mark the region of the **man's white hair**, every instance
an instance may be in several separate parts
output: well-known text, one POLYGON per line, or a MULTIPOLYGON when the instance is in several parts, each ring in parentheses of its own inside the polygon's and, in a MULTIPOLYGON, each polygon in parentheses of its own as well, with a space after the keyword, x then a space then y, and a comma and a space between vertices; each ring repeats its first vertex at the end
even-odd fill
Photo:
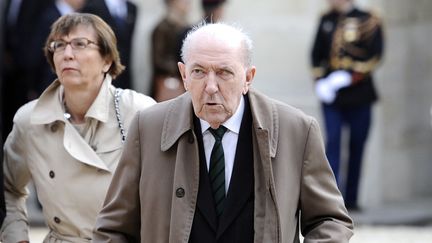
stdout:
POLYGON ((203 21, 199 24, 195 26, 187 33, 186 37, 183 42, 181 50, 181 57, 183 62, 186 63, 192 42, 197 36, 204 37, 201 41, 205 41, 205 38, 212 39, 216 39, 228 44, 239 45, 242 50, 244 58, 244 64, 249 67, 252 63, 253 45, 252 41, 248 35, 243 31, 243 29, 236 25, 223 23, 207 23, 203 21))

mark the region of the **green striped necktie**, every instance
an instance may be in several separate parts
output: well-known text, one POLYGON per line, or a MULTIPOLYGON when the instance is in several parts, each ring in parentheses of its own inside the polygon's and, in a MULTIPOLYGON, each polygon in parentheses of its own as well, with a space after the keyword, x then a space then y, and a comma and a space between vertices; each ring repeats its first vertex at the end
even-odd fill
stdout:
POLYGON ((227 127, 221 126, 217 129, 209 128, 209 130, 215 138, 215 143, 212 150, 210 159, 210 163, 209 176, 216 208, 216 212, 219 219, 222 213, 224 208, 225 194, 225 164, 224 153, 222 143, 222 138, 224 134, 227 130, 227 127))

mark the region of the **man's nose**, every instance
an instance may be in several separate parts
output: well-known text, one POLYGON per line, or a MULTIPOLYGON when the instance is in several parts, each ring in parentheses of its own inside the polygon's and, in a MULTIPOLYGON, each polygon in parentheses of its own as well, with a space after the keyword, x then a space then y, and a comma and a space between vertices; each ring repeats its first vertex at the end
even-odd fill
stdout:
POLYGON ((217 92, 218 91, 218 87, 217 78, 215 72, 214 73, 213 71, 208 73, 208 78, 206 83, 206 87, 205 89, 208 94, 213 94, 217 92))

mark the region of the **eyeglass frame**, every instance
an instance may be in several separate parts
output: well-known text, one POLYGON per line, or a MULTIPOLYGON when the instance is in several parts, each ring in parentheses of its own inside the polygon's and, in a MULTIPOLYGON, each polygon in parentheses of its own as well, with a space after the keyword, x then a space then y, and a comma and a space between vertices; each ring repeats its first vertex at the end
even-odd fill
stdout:
POLYGON ((58 53, 64 51, 69 44, 73 50, 82 50, 87 49, 87 48, 90 44, 94 44, 94 45, 98 46, 100 45, 96 42, 88 39, 84 37, 80 37, 76 38, 71 39, 73 40, 68 41, 62 40, 62 39, 51 41, 48 47, 48 50, 53 53, 58 53), (76 44, 73 44, 74 41, 78 41, 79 40, 84 40, 87 42, 85 46, 81 48, 82 47, 77 47, 76 44), (64 47, 59 49, 54 47, 54 46, 56 42, 62 42, 66 45, 64 47))

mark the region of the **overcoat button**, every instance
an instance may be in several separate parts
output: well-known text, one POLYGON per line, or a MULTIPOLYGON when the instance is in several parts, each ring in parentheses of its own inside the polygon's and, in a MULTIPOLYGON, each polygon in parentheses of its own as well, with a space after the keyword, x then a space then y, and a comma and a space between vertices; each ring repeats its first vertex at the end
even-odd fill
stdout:
POLYGON ((54 171, 50 170, 52 171, 49 171, 49 174, 50 178, 54 178, 55 176, 55 175, 54 171))
POLYGON ((58 217, 54 217, 54 222, 58 224, 62 223, 61 222, 61 221, 58 217))
POLYGON ((179 187, 176 191, 176 196, 179 198, 183 198, 185 195, 185 190, 184 189, 180 187, 180 189, 179 187))
POLYGON ((53 132, 53 133, 57 131, 58 130, 58 126, 59 126, 57 122, 53 124, 52 124, 50 128, 51 132, 53 132))

